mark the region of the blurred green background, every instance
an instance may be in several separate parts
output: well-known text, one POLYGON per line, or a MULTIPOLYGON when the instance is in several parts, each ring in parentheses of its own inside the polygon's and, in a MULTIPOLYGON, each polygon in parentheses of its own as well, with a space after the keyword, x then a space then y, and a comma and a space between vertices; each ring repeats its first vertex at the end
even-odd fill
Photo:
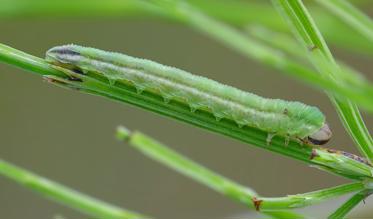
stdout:
MULTIPOLYGON (((167 219, 208 218, 247 218, 248 209, 165 167, 145 157, 128 146, 115 140, 114 135, 115 127, 120 124, 142 131, 189 157, 222 174, 254 189, 263 196, 280 196, 310 191, 347 182, 343 179, 309 167, 301 163, 191 126, 159 116, 131 106, 119 104, 105 99, 59 88, 43 82, 40 77, 31 75, 11 66, 0 64, 0 143, 1 157, 6 160, 85 193, 120 206, 159 218, 167 219)), ((0 19, 0 42, 43 58, 45 51, 53 46, 72 43, 125 53, 132 56, 141 57, 184 69, 266 97, 296 100, 319 107, 326 115, 335 137, 328 145, 337 149, 358 153, 348 135, 344 130, 330 102, 323 93, 249 60, 233 51, 187 27, 174 23, 152 18, 126 17, 88 17, 64 16, 36 17, 23 16, 14 18, 6 17, 0 19)), ((88 218, 72 210, 43 198, 5 179, 0 177, 0 218, 52 218, 56 215, 62 215, 68 219, 88 218)), ((333 47, 336 56, 363 72, 372 81, 372 57, 361 55, 333 47)), ((373 199, 368 199, 365 206, 354 211, 354 217, 373 217, 373 199)), ((333 201, 307 210, 322 214, 328 211, 330 206, 337 206, 340 200, 333 201)), ((368 128, 372 128, 373 118, 365 116, 368 128)), ((368 12, 373 6, 373 2, 366 5, 368 12)))

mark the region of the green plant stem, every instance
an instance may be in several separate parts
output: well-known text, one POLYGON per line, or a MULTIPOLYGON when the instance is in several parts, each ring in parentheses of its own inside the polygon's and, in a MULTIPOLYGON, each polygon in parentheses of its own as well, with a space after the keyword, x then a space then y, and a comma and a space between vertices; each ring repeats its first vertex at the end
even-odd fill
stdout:
MULTIPOLYGON (((271 46, 284 52, 290 55, 294 58, 298 58, 301 61, 308 61, 308 52, 304 51, 305 50, 298 47, 302 46, 292 37, 285 33, 278 32, 268 29, 263 26, 254 25, 246 28, 246 29, 249 34, 271 46)), ((356 86, 370 86, 368 81, 362 74, 346 64, 338 60, 338 64, 343 70, 339 75, 345 82, 350 83, 356 84, 356 86)))
POLYGON ((321 0, 316 0, 318 3, 322 5, 328 9, 336 15, 343 20, 353 28, 359 32, 364 36, 371 41, 373 41, 373 21, 366 15, 356 8, 346 0, 327 0, 329 1, 321 0))
MULTIPOLYGON (((97 0, 78 0, 70 1, 56 0, 52 1, 44 0, 2 0, 0 10, 0 17, 4 18, 25 17, 57 17, 80 17, 85 16, 90 17, 94 16, 105 17, 137 17, 141 18, 148 17, 154 18, 160 16, 168 19, 175 20, 155 8, 144 4, 139 4, 138 0, 125 0, 121 1, 115 0, 109 0, 105 1, 97 0)), ((282 20, 275 17, 273 7, 266 3, 251 1, 250 2, 229 0, 224 1, 208 0, 189 0, 190 3, 196 6, 209 15, 222 20, 238 27, 243 27, 250 24, 260 24, 272 29, 283 31, 288 31, 286 25, 282 20)), ((373 45, 367 44, 366 39, 355 33, 351 33, 350 29, 330 14, 321 12, 316 6, 312 10, 323 31, 330 42, 340 47, 372 55, 373 45)))
MULTIPOLYGON (((295 7, 298 3, 298 10, 304 14, 306 9, 300 6, 299 1, 290 1, 287 10, 284 9, 286 16, 293 16, 292 21, 294 27, 302 37, 306 50, 316 46, 316 51, 310 54, 316 53, 319 56, 313 56, 317 63, 314 63, 321 73, 322 78, 315 72, 310 71, 297 63, 289 60, 267 47, 258 43, 235 30, 206 16, 183 1, 177 0, 152 0, 155 4, 159 5, 167 11, 180 19, 183 19, 192 26, 247 56, 258 61, 276 68, 292 76, 303 80, 307 79, 306 82, 316 85, 323 80, 330 82, 335 82, 334 85, 339 85, 343 83, 341 80, 334 80, 339 77, 336 74, 341 71, 335 62, 327 46, 307 12, 303 17, 292 12, 291 6, 295 7), (312 29, 306 29, 300 21, 305 22, 312 29), (324 60, 323 56, 327 56, 327 61, 324 60)), ((353 102, 343 97, 346 96, 361 104, 366 104, 367 99, 361 101, 350 95, 342 95, 329 95, 331 100, 336 107, 341 119, 347 130, 357 144, 360 151, 369 159, 373 159, 373 141, 364 123, 356 105, 353 102)), ((330 92, 335 89, 340 89, 339 86, 334 87, 330 84, 321 87, 330 92)), ((371 85, 364 90, 370 94, 372 90, 371 85)), ((354 88, 359 94, 362 89, 358 86, 354 88)), ((275 2, 279 4, 287 4, 287 1, 275 2)), ((348 86, 353 87, 350 83, 348 86)))
POLYGON ((255 128, 245 126, 240 128, 234 121, 224 119, 217 121, 213 114, 207 111, 199 110, 192 112, 189 106, 175 101, 165 103, 162 97, 156 94, 145 91, 139 94, 133 85, 120 82, 116 82, 115 85, 110 85, 107 78, 94 74, 89 73, 86 75, 78 74, 65 69, 58 70, 47 63, 42 59, 28 55, 23 56, 23 53, 14 49, 0 44, 0 60, 33 72, 43 76, 50 82, 63 87, 76 89, 84 92, 109 98, 124 103, 128 103, 156 113, 188 123, 214 132, 219 133, 266 150, 272 151, 307 163, 320 168, 348 178, 362 180, 360 179, 371 178, 371 167, 361 162, 349 158, 352 163, 341 160, 340 155, 336 153, 332 153, 324 163, 322 159, 312 159, 315 152, 311 146, 302 144, 295 140, 291 140, 287 146, 284 146, 286 139, 280 136, 275 136, 268 145, 267 141, 268 133, 255 128), (76 78, 80 78, 82 82, 67 80, 72 76, 76 78), (330 162, 331 158, 335 162, 330 162))
MULTIPOLYGON (((320 73, 323 78, 341 83, 341 79, 339 76, 341 70, 330 51, 325 41, 310 15, 301 0, 288 1, 286 0, 271 0, 275 6, 288 22, 299 38, 305 49, 314 48, 309 54, 310 59, 320 73)), ((355 142, 358 148, 369 160, 373 161, 373 141, 357 107, 352 101, 342 96, 329 93, 329 97, 334 104, 341 119, 345 127, 355 142)), ((356 101, 353 97, 352 100, 356 101)))
POLYGON ((32 73, 34 73, 38 75, 46 75, 65 76, 65 74, 53 68, 47 63, 46 63, 44 59, 39 58, 15 49, 6 45, 2 44, 0 44, 0 61, 1 61, 28 71, 32 73))
MULTIPOLYGON (((266 1, 260 1, 260 3, 253 1, 235 1, 229 0, 225 1, 207 0, 188 0, 189 3, 197 7, 206 14, 210 16, 236 26, 239 27, 244 27, 248 25, 259 24, 271 29, 283 32, 288 32, 287 24, 274 14, 274 9, 268 5, 266 1)), ((332 14, 324 12, 317 7, 312 7, 312 11, 316 20, 329 42, 339 47, 372 55, 373 44, 370 44, 368 40, 363 36, 361 36, 357 33, 351 32, 349 27, 347 26, 332 14)), ((319 1, 328 2, 330 1, 319 0, 319 1)))
POLYGON ((311 70, 287 58, 280 53, 250 38, 244 34, 236 30, 205 15, 201 12, 187 3, 186 1, 178 0, 152 0, 147 2, 157 5, 172 16, 178 19, 182 20, 198 30, 219 41, 247 57, 279 70, 282 72, 299 80, 340 95, 349 97, 353 99, 367 110, 373 112, 373 86, 365 87, 356 86, 349 84, 337 83, 334 81, 319 76, 317 72, 311 70))
POLYGON ((265 212, 273 210, 281 210, 286 209, 299 208, 311 205, 352 192, 361 190, 365 188, 364 183, 358 182, 320 190, 308 193, 287 196, 285 197, 272 198, 260 197, 251 189, 238 184, 224 177, 217 174, 170 149, 148 136, 136 131, 132 132, 122 127, 120 127, 117 132, 117 136, 119 139, 128 141, 130 145, 141 151, 145 155, 197 181, 222 194, 259 211, 265 212))
MULTIPOLYGON (((290 37, 284 34, 275 32, 265 29, 262 27, 253 27, 249 28, 249 32, 256 37, 273 46, 279 49, 296 57, 304 59, 308 59, 308 54, 303 50, 299 49, 299 45, 290 37)), ((365 84, 367 80, 358 72, 343 63, 339 62, 339 64, 344 71, 340 71, 339 77, 345 81, 351 84, 355 84, 358 86, 365 84)), ((350 129, 349 133, 354 133, 350 135, 357 144, 365 145, 371 145, 371 139, 367 129, 363 126, 355 128, 357 127, 351 122, 352 126, 346 126, 350 129), (364 132, 359 132, 362 130, 364 132), (355 134, 357 138, 355 139, 355 134), (355 140, 359 139, 359 141, 355 140)), ((353 115, 357 120, 361 119, 360 115, 356 109, 357 116, 353 115)), ((348 103, 346 103, 346 113, 352 111, 349 109, 348 103)), ((350 107, 356 107, 355 105, 350 107)))
POLYGON ((327 168, 327 169, 331 168, 336 171, 342 172, 345 174, 354 174, 359 173, 362 175, 372 175, 372 168, 365 165, 361 165, 362 160, 354 155, 345 152, 339 151, 335 151, 331 149, 314 149, 313 152, 312 158, 315 162, 320 164, 319 168, 327 168))
POLYGON ((48 198, 52 199, 68 206, 93 217, 103 219, 142 219, 149 218, 139 214, 122 209, 93 198, 61 185, 42 177, 36 175, 24 169, 20 168, 0 159, 0 174, 34 191, 43 195, 48 198))
MULTIPOLYGON (((372 178, 372 167, 365 161, 355 155, 344 152, 327 149, 321 148, 313 148, 311 153, 307 160, 307 161, 317 165, 317 167, 323 170, 330 171, 336 174, 343 175, 349 178, 358 179, 372 178)), ((124 102, 129 100, 125 97, 129 94, 123 92, 128 91, 128 87, 123 87, 124 82, 117 82, 115 87, 121 89, 116 89, 111 86, 109 86, 106 78, 97 77, 97 74, 89 73, 86 77, 68 70, 64 69, 65 73, 70 77, 76 78, 80 78, 83 82, 72 82, 69 80, 57 77, 50 77, 49 79, 55 84, 62 86, 80 90, 86 92, 106 96, 112 98, 116 98, 124 102)), ((162 102, 162 104, 157 101, 157 107, 164 106, 164 108, 155 108, 161 113, 167 112, 166 107, 176 111, 171 114, 173 116, 178 115, 174 118, 183 119, 187 118, 187 121, 196 124, 196 120, 200 114, 191 112, 189 108, 187 108, 183 115, 173 114, 176 112, 180 112, 181 108, 176 108, 177 105, 162 102), (188 113, 190 117, 186 117, 188 113)), ((225 134, 225 130, 220 127, 225 124, 215 119, 214 128, 219 132, 225 134)), ((293 156, 296 154, 292 150, 297 149, 285 146, 284 150, 277 151, 282 154, 287 151, 289 156, 293 156)), ((236 134, 240 130, 246 132, 236 125, 234 122, 230 130, 229 135, 236 134)), ((246 134, 254 134, 253 136, 258 137, 256 132, 255 135, 252 131, 261 131, 254 128, 245 127, 247 130, 246 134)), ((267 144, 267 137, 265 142, 268 147, 264 149, 274 150, 273 146, 275 145, 273 138, 270 145, 267 144)), ((133 101, 132 103, 136 104, 144 95, 137 95, 137 101, 133 101)), ((202 125, 209 128, 208 124, 201 123, 197 123, 197 125, 202 125)), ((203 117, 202 118, 204 122, 210 123, 212 122, 203 117)), ((257 146, 262 146, 264 142, 259 145, 257 141, 252 143, 257 146)), ((304 148, 306 151, 313 147, 304 148)), ((150 104, 150 99, 145 100, 150 104)), ((238 140, 246 140, 241 138, 238 140)))
POLYGON ((346 215, 356 206, 362 201, 369 196, 372 192, 373 191, 368 190, 364 190, 359 192, 354 195, 349 199, 347 201, 328 217, 328 219, 340 219, 345 218, 346 215))
POLYGON ((299 49, 299 45, 295 39, 287 33, 272 30, 264 26, 256 25, 253 25, 245 27, 245 31, 251 36, 255 37, 255 39, 259 40, 272 47, 280 50, 294 57, 295 58, 301 58, 301 60, 303 60, 307 58, 307 54, 303 49, 299 49))
POLYGON ((21 17, 63 17, 67 16, 72 17, 82 17, 86 16, 93 17, 91 16, 120 17, 139 16, 143 17, 155 14, 159 15, 159 11, 155 8, 148 5, 140 4, 136 1, 132 0, 122 0, 124 1, 110 0, 103 1, 97 0, 78 0, 70 1, 56 0, 52 1, 44 0, 35 0, 31 1, 25 0, 2 0, 2 6, 0 9, 0 16, 4 18, 21 17))

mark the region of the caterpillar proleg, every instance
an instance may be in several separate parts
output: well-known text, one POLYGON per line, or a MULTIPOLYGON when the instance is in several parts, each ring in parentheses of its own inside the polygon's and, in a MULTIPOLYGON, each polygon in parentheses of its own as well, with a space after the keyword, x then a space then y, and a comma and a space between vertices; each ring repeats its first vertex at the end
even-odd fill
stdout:
POLYGON ((182 70, 164 65, 148 60, 132 57, 122 54, 74 45, 65 45, 52 48, 46 54, 47 61, 83 74, 88 72, 101 75, 107 78, 110 84, 114 85, 117 81, 123 81, 131 83, 135 86, 139 94, 144 90, 153 92, 162 96, 166 102, 176 100, 189 105, 192 112, 199 110, 205 110, 211 112, 218 121, 223 118, 233 120, 240 126, 250 126, 268 132, 269 136, 278 135, 299 139, 318 145, 325 144, 331 137, 331 132, 326 122, 323 113, 316 107, 306 105, 300 102, 266 98, 228 86, 201 76, 197 76, 182 70))

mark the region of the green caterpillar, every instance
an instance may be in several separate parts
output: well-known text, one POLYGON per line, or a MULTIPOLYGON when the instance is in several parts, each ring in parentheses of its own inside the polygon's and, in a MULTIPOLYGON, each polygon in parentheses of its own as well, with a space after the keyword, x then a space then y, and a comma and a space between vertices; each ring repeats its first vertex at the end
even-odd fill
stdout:
POLYGON ((325 117, 320 110, 316 107, 309 106, 299 102, 264 98, 251 93, 242 91, 233 87, 222 84, 204 77, 194 75, 182 70, 172 67, 162 65, 152 61, 128 56, 127 55, 74 45, 65 45, 52 48, 46 54, 46 59, 50 62, 54 64, 63 66, 82 74, 89 72, 102 75, 106 77, 112 86, 117 81, 123 81, 133 83, 140 94, 143 90, 148 90, 162 96, 166 102, 172 100, 176 100, 188 104, 193 112, 199 109, 203 109, 209 111, 219 120, 223 118, 229 119, 235 121, 240 127, 245 126, 255 127, 269 133, 269 142, 272 135, 279 135, 299 139, 303 141, 318 145, 324 144, 330 140, 332 134, 325 120, 325 117))

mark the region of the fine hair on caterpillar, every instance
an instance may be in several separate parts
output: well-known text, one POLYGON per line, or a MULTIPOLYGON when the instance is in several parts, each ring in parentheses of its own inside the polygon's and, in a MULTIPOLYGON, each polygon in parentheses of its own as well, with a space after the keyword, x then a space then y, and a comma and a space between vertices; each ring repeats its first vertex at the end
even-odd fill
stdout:
POLYGON ((188 104, 192 112, 201 109, 211 112, 218 121, 223 118, 235 121, 239 127, 248 126, 260 129, 268 133, 269 143, 274 134, 290 138, 299 139, 305 142, 317 145, 325 144, 330 139, 332 134, 323 114, 317 107, 309 106, 300 102, 266 98, 228 86, 204 77, 198 76, 176 68, 163 65, 149 60, 137 58, 118 53, 104 51, 102 50, 74 45, 65 45, 52 48, 46 53, 46 58, 50 63, 70 69, 79 74, 90 73, 101 75, 108 79, 109 83, 113 85, 118 81, 129 82, 135 86, 139 94, 144 90, 152 92, 163 97, 164 101, 176 100, 188 104))

